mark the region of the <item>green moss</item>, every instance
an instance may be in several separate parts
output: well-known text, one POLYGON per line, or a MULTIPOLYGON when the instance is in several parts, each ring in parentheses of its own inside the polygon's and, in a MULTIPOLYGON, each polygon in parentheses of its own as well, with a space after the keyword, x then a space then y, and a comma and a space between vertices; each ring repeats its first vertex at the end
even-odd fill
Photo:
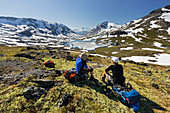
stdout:
MULTIPOLYGON (((41 95, 40 99, 34 100, 26 100, 23 95, 24 89, 32 85, 37 86, 37 84, 29 81, 36 78, 35 76, 31 75, 18 84, 14 85, 10 85, 7 87, 3 84, 1 84, 0 93, 0 112, 11 112, 22 113, 20 112, 27 113, 33 112, 42 113, 46 113, 44 112, 51 113, 58 112, 58 113, 70 111, 78 113, 80 112, 87 113, 91 112, 93 113, 114 112, 118 113, 121 112, 126 113, 133 112, 131 108, 129 108, 120 102, 114 95, 111 97, 107 97, 103 92, 102 82, 100 80, 101 75, 106 67, 111 64, 110 59, 108 59, 97 57, 89 57, 93 62, 89 61, 87 65, 94 66, 98 66, 98 64, 101 64, 101 67, 95 68, 94 73, 95 78, 99 80, 98 82, 88 81, 83 82, 83 81, 72 84, 65 79, 63 75, 61 76, 50 75, 49 77, 44 77, 44 79, 50 79, 48 80, 54 79, 55 83, 62 82, 60 85, 55 86, 50 89, 46 91, 48 95, 41 95), (64 93, 69 93, 73 98, 69 100, 68 105, 57 109, 58 102, 64 93)), ((167 110, 166 112, 170 112, 169 105, 169 90, 167 87, 167 82, 170 82, 168 78, 170 73, 164 71, 170 68, 168 67, 158 66, 154 65, 144 66, 128 63, 125 64, 121 63, 124 68, 124 75, 126 78, 126 82, 130 82, 135 89, 141 94, 140 107, 139 112, 145 112, 149 113, 156 112, 164 112, 163 110, 157 109, 162 107, 167 110), (149 70, 152 72, 152 76, 148 76, 144 75, 143 70, 149 70), (159 85, 159 89, 154 88, 151 84, 153 82, 159 85)), ((63 58, 58 59, 54 59, 50 57, 43 58, 44 61, 51 60, 56 64, 55 69, 59 70, 63 70, 70 69, 75 67, 75 61, 67 61, 63 58)), ((142 54, 143 50, 126 51, 120 52, 119 47, 112 47, 110 48, 104 48, 96 49, 95 52, 102 53, 102 49, 110 53, 114 51, 119 51, 119 53, 115 56, 129 56, 130 54, 135 55, 135 53, 139 55, 146 55, 142 54)), ((15 48, 13 53, 19 53, 21 49, 15 48)), ((71 55, 76 55, 80 54, 79 53, 71 53, 71 55)), ((7 56, 6 58, 11 57, 6 52, 7 56)), ((45 68, 48 70, 50 68, 45 68)))

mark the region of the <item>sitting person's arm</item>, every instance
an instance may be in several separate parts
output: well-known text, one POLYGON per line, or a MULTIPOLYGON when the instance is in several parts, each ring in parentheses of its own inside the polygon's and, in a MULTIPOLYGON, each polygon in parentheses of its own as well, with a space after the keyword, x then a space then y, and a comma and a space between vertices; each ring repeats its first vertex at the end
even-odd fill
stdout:
POLYGON ((110 76, 112 76, 108 73, 111 69, 112 64, 111 66, 107 67, 104 72, 104 74, 107 76, 105 77, 110 76))

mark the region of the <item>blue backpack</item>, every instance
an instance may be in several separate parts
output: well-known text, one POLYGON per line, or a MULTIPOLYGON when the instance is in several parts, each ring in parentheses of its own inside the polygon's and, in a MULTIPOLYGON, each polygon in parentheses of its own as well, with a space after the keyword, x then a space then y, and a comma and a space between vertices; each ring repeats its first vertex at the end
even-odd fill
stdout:
POLYGON ((139 106, 140 94, 134 89, 133 89, 129 92, 122 92, 122 96, 124 96, 124 97, 130 106, 132 107, 133 111, 138 111, 139 110, 139 106))

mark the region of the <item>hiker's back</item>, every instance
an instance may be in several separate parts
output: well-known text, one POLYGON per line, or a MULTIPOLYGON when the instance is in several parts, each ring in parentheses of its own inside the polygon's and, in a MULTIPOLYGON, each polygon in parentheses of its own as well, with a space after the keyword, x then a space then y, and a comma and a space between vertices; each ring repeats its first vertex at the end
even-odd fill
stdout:
POLYGON ((113 65, 113 71, 112 69, 114 83, 116 84, 123 85, 123 84, 125 81, 125 77, 123 75, 123 69, 122 65, 118 64, 117 65, 113 65))

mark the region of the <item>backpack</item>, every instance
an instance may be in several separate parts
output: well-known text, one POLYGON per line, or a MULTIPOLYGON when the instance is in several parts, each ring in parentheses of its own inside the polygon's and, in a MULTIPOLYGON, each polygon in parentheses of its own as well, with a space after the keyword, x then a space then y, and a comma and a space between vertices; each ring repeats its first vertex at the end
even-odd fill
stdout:
POLYGON ((44 63, 45 67, 54 68, 55 68, 55 66, 54 62, 49 60, 50 61, 47 61, 44 63))
POLYGON ((139 107, 140 94, 134 89, 133 89, 129 92, 122 92, 122 94, 125 98, 128 103, 132 108, 134 111, 138 111, 139 107))
POLYGON ((73 68, 69 70, 66 70, 64 74, 65 78, 71 82, 77 82, 78 78, 79 80, 79 75, 77 71, 76 72, 75 68, 73 68))
POLYGON ((134 89, 132 87, 130 83, 127 83, 127 86, 121 87, 116 86, 114 87, 112 86, 113 91, 114 89, 115 94, 119 94, 122 98, 122 102, 125 103, 126 103, 131 106, 133 111, 138 111, 139 110, 139 106, 140 94, 134 89))

